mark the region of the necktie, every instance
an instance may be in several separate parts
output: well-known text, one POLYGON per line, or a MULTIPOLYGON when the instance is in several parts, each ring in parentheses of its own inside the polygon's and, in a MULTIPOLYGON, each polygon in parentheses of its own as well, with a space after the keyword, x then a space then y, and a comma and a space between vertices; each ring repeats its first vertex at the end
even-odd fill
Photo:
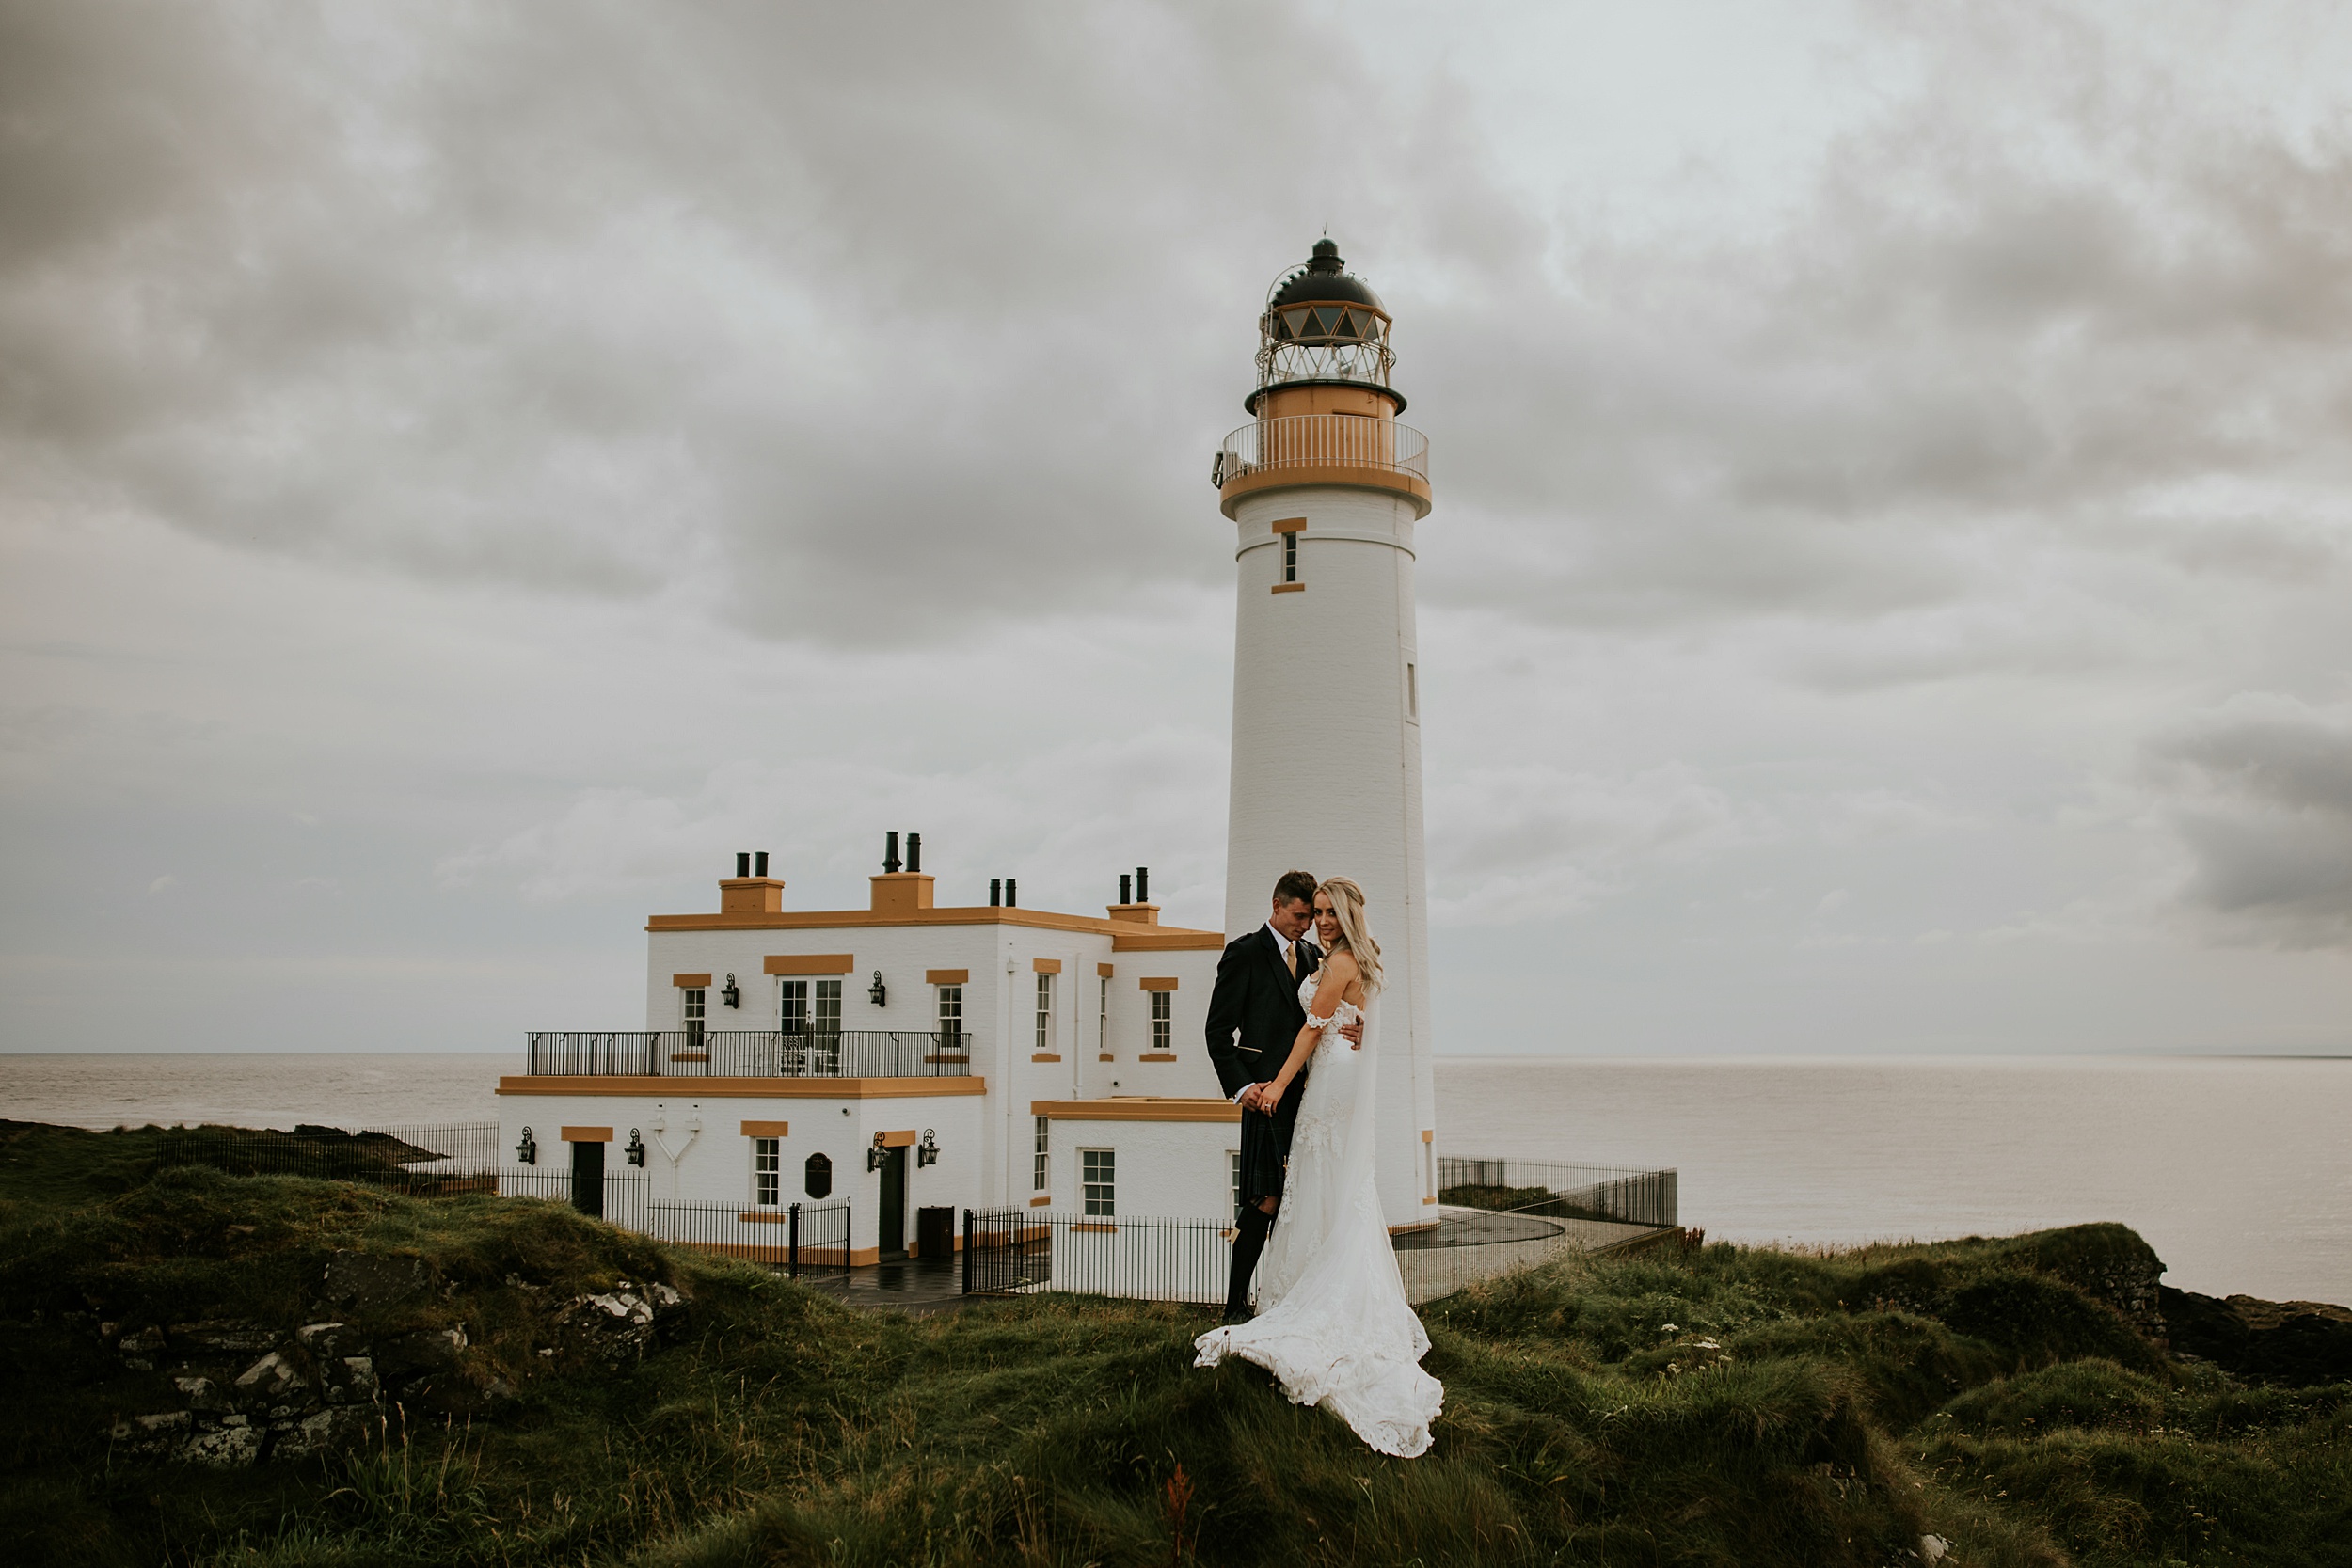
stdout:
POLYGON ((1294 941, 1289 946, 1287 953, 1291 976, 1295 980, 1298 977, 1299 966, 1297 943, 1294 941))

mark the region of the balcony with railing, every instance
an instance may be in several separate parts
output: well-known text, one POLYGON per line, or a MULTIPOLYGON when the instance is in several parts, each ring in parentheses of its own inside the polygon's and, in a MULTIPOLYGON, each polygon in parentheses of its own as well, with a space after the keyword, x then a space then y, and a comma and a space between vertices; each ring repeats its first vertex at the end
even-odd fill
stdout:
POLYGON ((533 1031, 528 1036, 527 1070, 531 1076, 763 1078, 969 1077, 971 1036, 905 1031, 841 1031, 819 1033, 675 1030, 672 1031, 533 1031))
POLYGON ((1238 497, 1259 490, 1303 484, 1330 483, 1391 490, 1414 498, 1419 514, 1425 515, 1430 502, 1426 436, 1417 430, 1382 418, 1328 413, 1280 416, 1253 421, 1229 433, 1216 456, 1211 476, 1229 512, 1238 497))

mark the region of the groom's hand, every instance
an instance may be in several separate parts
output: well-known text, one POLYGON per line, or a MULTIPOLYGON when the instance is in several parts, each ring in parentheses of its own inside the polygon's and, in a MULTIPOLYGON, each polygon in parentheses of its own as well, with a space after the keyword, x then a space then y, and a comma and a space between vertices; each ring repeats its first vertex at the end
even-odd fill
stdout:
POLYGON ((1236 1102, 1244 1111, 1253 1111, 1258 1109, 1259 1085, 1255 1084, 1247 1085, 1237 1098, 1236 1102))
POLYGON ((1360 1049, 1364 1028, 1359 1021, 1342 1025, 1340 1032, 1344 1038, 1348 1040, 1352 1049, 1360 1049))

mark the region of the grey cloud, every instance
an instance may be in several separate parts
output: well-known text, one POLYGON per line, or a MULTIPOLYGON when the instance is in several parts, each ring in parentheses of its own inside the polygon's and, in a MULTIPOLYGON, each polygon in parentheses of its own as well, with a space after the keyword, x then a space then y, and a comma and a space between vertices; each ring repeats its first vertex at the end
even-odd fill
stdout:
POLYGON ((2173 784, 2175 826, 2195 862, 2187 895, 2197 905, 2232 918, 2251 932, 2295 945, 2352 945, 2352 713, 2333 712, 2274 695, 2248 693, 2160 739, 2150 750, 2173 784))

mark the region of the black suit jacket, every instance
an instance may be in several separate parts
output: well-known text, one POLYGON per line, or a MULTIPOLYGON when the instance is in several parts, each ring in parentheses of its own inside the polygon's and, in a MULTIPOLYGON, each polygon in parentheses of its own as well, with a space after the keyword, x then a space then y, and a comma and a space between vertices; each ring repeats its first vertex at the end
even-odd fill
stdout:
MULTIPOLYGON (((1207 1050, 1228 1099, 1249 1084, 1268 1082, 1279 1074, 1307 1018, 1297 998, 1298 981, 1320 967, 1321 951, 1302 938, 1296 945, 1300 955, 1299 977, 1294 978, 1271 930, 1263 926, 1228 944, 1221 958, 1208 1009, 1205 1029, 1207 1050)), ((1299 1096, 1292 1094, 1286 1104, 1295 1104, 1299 1096)))

